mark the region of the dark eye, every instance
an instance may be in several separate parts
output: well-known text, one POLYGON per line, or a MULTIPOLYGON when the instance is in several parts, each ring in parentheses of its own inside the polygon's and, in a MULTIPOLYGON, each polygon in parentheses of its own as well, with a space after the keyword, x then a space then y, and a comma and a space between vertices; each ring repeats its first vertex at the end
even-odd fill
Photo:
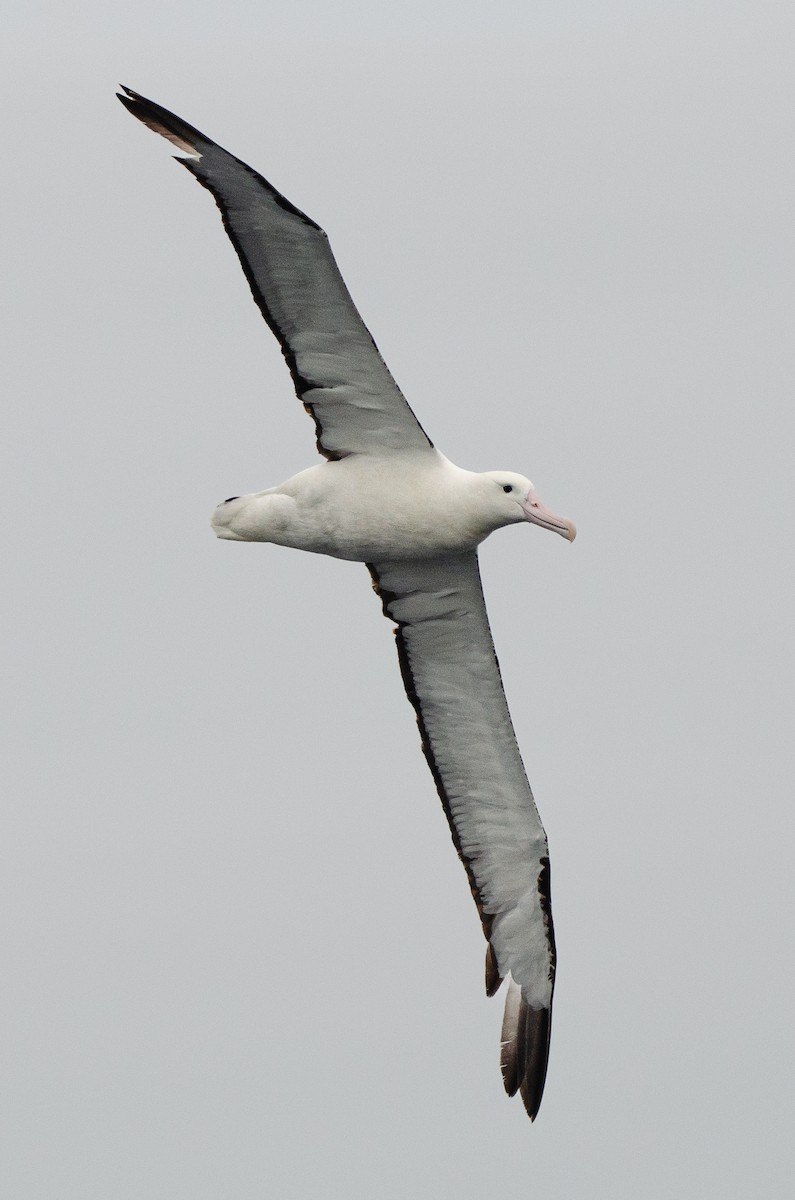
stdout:
POLYGON ((502 489, 504 493, 508 493, 512 492, 512 485, 506 485, 508 484, 504 485, 502 489))

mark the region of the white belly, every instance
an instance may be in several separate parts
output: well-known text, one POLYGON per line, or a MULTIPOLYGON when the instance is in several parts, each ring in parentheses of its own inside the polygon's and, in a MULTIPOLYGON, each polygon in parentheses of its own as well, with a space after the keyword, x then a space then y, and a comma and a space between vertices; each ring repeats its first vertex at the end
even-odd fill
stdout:
POLYGON ((269 542, 341 558, 365 562, 390 558, 432 557, 473 548, 489 533, 466 503, 466 479, 472 477, 440 456, 423 456, 421 462, 348 458, 308 469, 274 489, 241 497, 218 506, 212 519, 217 536, 232 540, 269 542))

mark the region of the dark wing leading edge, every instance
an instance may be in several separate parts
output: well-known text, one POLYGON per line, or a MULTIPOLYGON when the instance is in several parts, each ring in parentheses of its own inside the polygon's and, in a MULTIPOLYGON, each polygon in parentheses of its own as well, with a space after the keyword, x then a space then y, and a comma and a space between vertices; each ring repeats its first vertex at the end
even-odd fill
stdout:
POLYGON ((546 1076, 555 967, 555 947, 550 902, 548 845, 525 773, 506 702, 483 599, 476 553, 433 560, 396 561, 368 564, 386 616, 395 621, 399 660, 408 697, 415 708, 424 751, 450 824, 453 840, 465 867, 489 945, 486 958, 486 990, 491 996, 506 976, 511 976, 502 1031, 502 1072, 508 1095, 520 1092, 531 1120, 538 1112, 546 1076))
POLYGON ((334 259, 326 234, 317 224, 298 210, 259 174, 166 109, 125 88, 119 99, 132 114, 193 158, 178 160, 212 193, 221 212, 224 225, 240 259, 256 303, 279 342, 299 396, 316 423, 318 450, 331 460, 357 453, 428 451, 432 446, 392 377, 354 305, 334 259))

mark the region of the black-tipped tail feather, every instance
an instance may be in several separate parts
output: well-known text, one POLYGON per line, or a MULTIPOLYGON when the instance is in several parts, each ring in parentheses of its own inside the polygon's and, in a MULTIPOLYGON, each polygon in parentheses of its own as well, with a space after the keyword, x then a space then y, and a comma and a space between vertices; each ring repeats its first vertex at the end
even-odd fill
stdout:
POLYGON ((518 986, 511 980, 506 998, 502 1030, 501 1068, 506 1092, 510 1096, 520 1093, 529 1118, 534 1121, 540 1107, 546 1077, 551 1030, 551 1008, 534 1009, 525 1001, 518 986))

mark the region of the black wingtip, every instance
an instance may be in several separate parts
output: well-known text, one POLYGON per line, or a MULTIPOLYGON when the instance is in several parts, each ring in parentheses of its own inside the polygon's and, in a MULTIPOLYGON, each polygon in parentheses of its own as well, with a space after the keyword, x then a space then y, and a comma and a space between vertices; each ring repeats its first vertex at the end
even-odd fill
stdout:
POLYGON ((524 1077, 520 1087, 520 1093, 526 1110, 531 1121, 535 1120, 538 1113, 543 1095, 547 1071, 551 1029, 551 1009, 533 1009, 528 1006, 526 1011, 524 1044, 526 1064, 524 1077))
POLYGON ((124 85, 120 85, 123 91, 116 93, 118 99, 129 112, 149 128, 171 141, 178 149, 192 156, 200 156, 208 148, 215 144, 208 137, 173 113, 124 85))
POLYGON ((551 1008, 533 1008, 524 1000, 519 989, 512 981, 506 999, 502 1033, 501 1069, 506 1092, 510 1097, 519 1092, 530 1120, 534 1121, 540 1108, 546 1078, 551 1032, 551 1008))
POLYGON ((486 993, 488 997, 495 995, 502 983, 503 979, 499 972, 496 955, 493 948, 490 943, 487 946, 485 964, 485 983, 486 993))

